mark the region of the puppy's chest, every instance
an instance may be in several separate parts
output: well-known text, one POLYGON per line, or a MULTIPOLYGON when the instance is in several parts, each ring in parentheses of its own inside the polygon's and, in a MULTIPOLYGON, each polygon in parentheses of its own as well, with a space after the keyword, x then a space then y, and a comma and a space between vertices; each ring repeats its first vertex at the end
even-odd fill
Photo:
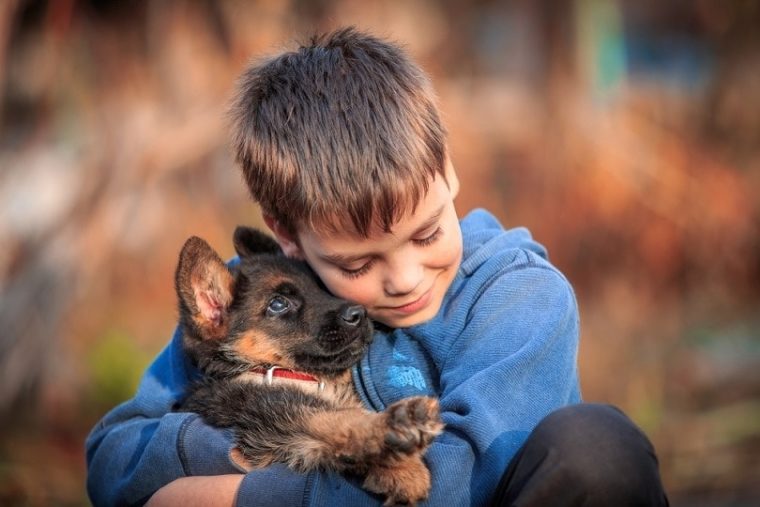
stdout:
POLYGON ((259 374, 246 372, 234 377, 233 382, 237 383, 259 385, 265 388, 269 385, 299 391, 311 397, 319 398, 332 405, 343 407, 358 407, 362 405, 354 387, 350 375, 335 379, 320 381, 307 381, 284 377, 268 378, 259 374))

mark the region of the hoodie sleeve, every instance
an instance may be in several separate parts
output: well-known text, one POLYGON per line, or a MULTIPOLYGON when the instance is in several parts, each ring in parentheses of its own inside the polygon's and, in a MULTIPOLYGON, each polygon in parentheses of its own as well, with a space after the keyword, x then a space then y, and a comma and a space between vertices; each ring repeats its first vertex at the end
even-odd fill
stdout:
POLYGON ((460 335, 448 351, 442 351, 440 398, 441 412, 447 429, 427 454, 434 477, 430 505, 449 499, 451 505, 485 505, 489 500, 507 466, 537 424, 551 412, 563 406, 581 401, 577 370, 577 352, 579 333, 578 311, 573 291, 564 277, 531 253, 523 251, 525 262, 518 262, 502 269, 473 301, 460 335))
POLYGON ((103 417, 91 432, 85 442, 87 466, 87 490, 93 505, 134 505, 144 503, 159 488, 180 477, 191 475, 212 475, 240 472, 228 458, 233 439, 230 432, 208 426, 197 414, 172 412, 175 403, 181 398, 193 370, 181 349, 181 333, 175 332, 174 338, 144 374, 135 397, 118 406, 103 417))

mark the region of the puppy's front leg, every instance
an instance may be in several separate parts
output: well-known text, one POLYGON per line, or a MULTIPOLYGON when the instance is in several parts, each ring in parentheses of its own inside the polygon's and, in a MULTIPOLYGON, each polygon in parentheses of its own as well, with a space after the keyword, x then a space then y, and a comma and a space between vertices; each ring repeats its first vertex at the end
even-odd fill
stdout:
POLYGON ((386 438, 388 434, 387 414, 371 412, 361 408, 346 409, 315 411, 304 418, 303 430, 294 437, 288 446, 286 461, 297 470, 328 469, 344 472, 349 471, 362 475, 366 473, 370 464, 387 452, 386 438))
POLYGON ((370 462, 382 462, 390 456, 398 454, 411 454, 423 452, 435 436, 441 432, 443 425, 440 421, 438 403, 436 399, 428 397, 411 397, 400 400, 381 413, 375 413, 359 408, 353 408, 334 411, 316 411, 305 419, 305 435, 294 444, 293 452, 309 469, 310 463, 333 469, 362 472, 370 462))
POLYGON ((377 463, 368 470, 363 486, 366 489, 384 495, 386 498, 384 506, 406 505, 413 505, 427 498, 431 485, 431 479, 429 470, 423 461, 420 452, 409 455, 399 455, 390 457, 382 463, 377 463))
POLYGON ((422 455, 433 439, 442 429, 437 400, 426 397, 414 397, 401 400, 379 414, 356 408, 333 411, 318 411, 305 418, 305 433, 293 440, 288 453, 288 462, 297 469, 306 470, 315 468, 330 469, 342 472, 349 471, 366 477, 364 488, 387 497, 386 505, 403 504, 413 504, 427 497, 430 486, 430 474, 422 459, 422 455))

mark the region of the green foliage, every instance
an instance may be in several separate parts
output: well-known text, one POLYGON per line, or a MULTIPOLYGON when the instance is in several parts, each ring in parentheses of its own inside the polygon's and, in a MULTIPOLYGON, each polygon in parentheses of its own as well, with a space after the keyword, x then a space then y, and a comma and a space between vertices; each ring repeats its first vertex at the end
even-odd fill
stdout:
POLYGON ((142 350, 124 333, 117 331, 111 331, 104 335, 92 349, 87 359, 90 380, 88 394, 90 405, 101 410, 110 408, 133 396, 141 376, 149 361, 148 355, 142 350))

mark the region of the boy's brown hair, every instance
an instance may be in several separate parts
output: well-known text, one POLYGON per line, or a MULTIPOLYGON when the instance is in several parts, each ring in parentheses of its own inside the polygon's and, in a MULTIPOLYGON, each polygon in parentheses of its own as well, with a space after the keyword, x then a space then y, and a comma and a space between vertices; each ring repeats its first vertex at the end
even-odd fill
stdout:
POLYGON ((241 77, 232 107, 233 147, 252 195, 264 211, 292 233, 300 225, 338 230, 349 228, 366 237, 374 226, 387 232, 402 215, 412 210, 427 191, 431 178, 437 175, 445 178, 446 148, 445 135, 428 78, 398 46, 351 28, 345 28, 324 36, 314 37, 309 44, 271 58, 247 69, 241 77))

